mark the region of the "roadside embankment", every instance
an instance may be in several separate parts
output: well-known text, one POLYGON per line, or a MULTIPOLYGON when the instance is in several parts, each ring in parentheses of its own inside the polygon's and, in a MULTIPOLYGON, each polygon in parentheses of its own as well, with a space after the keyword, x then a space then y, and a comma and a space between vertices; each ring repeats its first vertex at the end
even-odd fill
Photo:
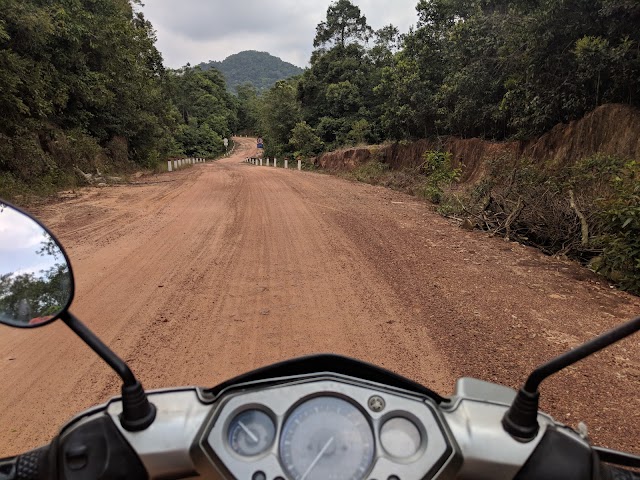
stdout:
POLYGON ((359 181, 385 186, 423 197, 437 204, 440 213, 458 219, 467 228, 478 228, 536 247, 549 254, 568 256, 603 274, 623 288, 636 293, 640 292, 640 132, 640 111, 626 105, 613 104, 601 106, 580 120, 557 126, 539 138, 504 142, 448 137, 346 149, 321 155, 314 160, 317 166, 359 181))
POLYGON ((522 141, 495 142, 476 138, 468 139, 453 137, 445 137, 408 142, 392 143, 374 146, 347 148, 321 155, 316 160, 316 165, 328 170, 350 171, 369 161, 375 160, 388 164, 392 169, 415 168, 423 163, 423 154, 430 150, 442 150, 452 153, 453 166, 462 168, 462 182, 474 182, 480 179, 486 171, 488 161, 504 156, 527 157, 549 169, 554 169, 561 165, 571 165, 582 159, 599 153, 620 156, 632 159, 640 159, 640 111, 630 106, 619 104, 607 104, 599 107, 584 117, 568 124, 560 124, 539 138, 522 141))

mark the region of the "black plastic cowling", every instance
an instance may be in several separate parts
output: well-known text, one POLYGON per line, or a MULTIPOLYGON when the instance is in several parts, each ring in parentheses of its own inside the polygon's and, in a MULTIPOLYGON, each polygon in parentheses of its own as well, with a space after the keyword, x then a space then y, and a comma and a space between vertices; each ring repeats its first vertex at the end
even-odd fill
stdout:
POLYGON ((627 470, 608 465, 603 465, 601 468, 601 475, 599 480, 640 480, 640 473, 627 470))
POLYGON ((147 480, 148 475, 140 459, 110 418, 106 415, 91 420, 76 427, 67 433, 62 434, 58 451, 58 470, 59 478, 66 480, 147 480))

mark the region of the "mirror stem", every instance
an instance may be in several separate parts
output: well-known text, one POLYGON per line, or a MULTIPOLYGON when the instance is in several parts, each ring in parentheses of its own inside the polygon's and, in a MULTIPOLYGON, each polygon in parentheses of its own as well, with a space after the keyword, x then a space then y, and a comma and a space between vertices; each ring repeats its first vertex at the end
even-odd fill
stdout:
POLYGON ((126 363, 121 359, 112 351, 87 327, 76 317, 71 312, 67 311, 60 316, 66 325, 70 328, 88 345, 120 376, 124 383, 124 386, 131 386, 136 385, 137 381, 133 373, 126 363))
POLYGON ((513 403, 502 419, 503 428, 514 438, 522 442, 529 442, 537 436, 539 429, 538 419, 539 387, 542 381, 565 368, 639 331, 640 327, 640 316, 616 328, 607 332, 584 344, 559 356, 534 370, 527 380, 524 386, 519 390, 513 403))
POLYGON ((118 374, 123 381, 122 394, 123 411, 120 417, 121 424, 127 431, 140 431, 145 429, 153 423, 156 413, 155 406, 149 402, 142 386, 126 363, 110 349, 87 327, 76 317, 67 310, 59 316, 64 322, 118 374))

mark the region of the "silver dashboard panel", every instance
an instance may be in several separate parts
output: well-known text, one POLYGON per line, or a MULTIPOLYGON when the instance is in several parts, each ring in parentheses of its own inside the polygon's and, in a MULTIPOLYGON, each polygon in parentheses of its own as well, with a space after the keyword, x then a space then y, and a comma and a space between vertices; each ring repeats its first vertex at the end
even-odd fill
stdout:
POLYGON ((430 405, 428 400, 382 387, 373 389, 369 384, 360 384, 355 380, 350 381, 342 378, 316 378, 267 387, 229 392, 221 397, 215 410, 208 419, 200 437, 200 451, 205 457, 195 461, 202 475, 207 469, 213 478, 231 476, 235 478, 250 479, 257 472, 263 472, 268 479, 286 476, 279 460, 278 447, 283 424, 291 411, 305 400, 319 396, 333 396, 347 400, 363 412, 370 423, 376 444, 373 466, 367 478, 386 479, 395 475, 401 479, 442 478, 453 478, 458 462, 457 450, 434 404, 430 405), (260 456, 245 459, 233 452, 228 443, 228 425, 238 413, 251 408, 256 408, 268 414, 276 422, 276 439, 270 449, 260 456), (394 417, 403 417, 415 422, 422 435, 422 445, 417 454, 406 460, 393 459, 380 446, 380 428, 385 421, 394 417), (372 395, 378 395, 383 398, 386 406, 381 412, 374 412, 367 405, 372 395))
POLYGON ((122 402, 118 400, 108 404, 107 412, 139 456, 149 475, 149 479, 166 478, 185 478, 189 476, 197 477, 196 468, 190 453, 191 446, 195 443, 198 432, 202 426, 213 407, 202 403, 199 398, 195 388, 175 391, 154 391, 148 393, 150 402, 154 404, 157 410, 156 419, 150 427, 140 432, 130 432, 123 429, 118 417, 122 411, 122 402))
POLYGON ((548 426, 555 423, 552 418, 542 414, 537 415, 540 429, 535 439, 525 443, 517 441, 502 428, 501 421, 516 395, 514 390, 503 386, 471 378, 458 379, 455 395, 451 399, 450 407, 442 411, 443 415, 462 453, 463 464, 456 478, 478 480, 513 479, 517 474, 541 440, 548 426))

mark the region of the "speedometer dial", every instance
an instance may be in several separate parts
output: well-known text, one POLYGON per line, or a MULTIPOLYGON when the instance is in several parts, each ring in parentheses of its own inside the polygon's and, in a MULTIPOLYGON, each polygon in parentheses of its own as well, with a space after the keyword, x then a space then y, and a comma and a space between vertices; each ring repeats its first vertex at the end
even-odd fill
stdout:
POLYGON ((232 450, 239 455, 246 457, 258 455, 263 453, 272 445, 275 438, 275 426, 273 420, 265 413, 259 410, 249 410, 241 413, 235 417, 229 425, 228 434, 228 441, 232 450))
POLYGON ((347 401, 334 397, 323 396, 308 400, 297 407, 286 420, 282 432, 279 448, 282 465, 289 476, 295 480, 360 480, 365 478, 372 465, 374 454, 374 437, 369 423, 361 411, 347 401))

